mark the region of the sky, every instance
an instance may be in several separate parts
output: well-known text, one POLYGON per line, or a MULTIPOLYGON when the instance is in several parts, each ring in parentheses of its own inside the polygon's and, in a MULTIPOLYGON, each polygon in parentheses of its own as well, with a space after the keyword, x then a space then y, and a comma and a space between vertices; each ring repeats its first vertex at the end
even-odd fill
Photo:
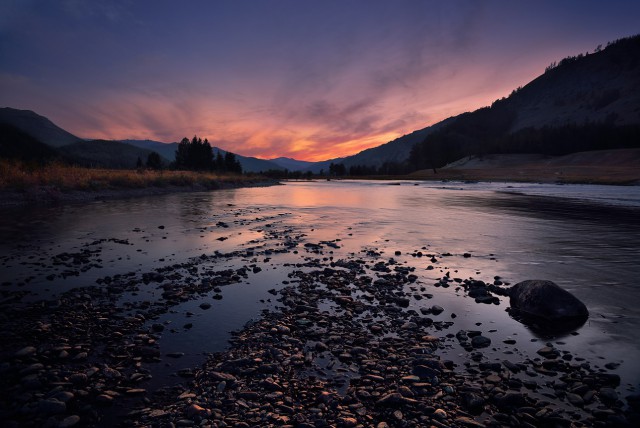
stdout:
POLYGON ((640 1, 554 1, 310 0, 150 1, 142 0, 0 0, 0 106, 32 110, 81 138, 124 139, 150 139, 170 143, 195 134, 228 151, 267 159, 284 156, 312 162, 346 156, 384 143, 452 116, 486 106, 540 75, 551 62, 592 50, 616 39, 640 33, 640 1))

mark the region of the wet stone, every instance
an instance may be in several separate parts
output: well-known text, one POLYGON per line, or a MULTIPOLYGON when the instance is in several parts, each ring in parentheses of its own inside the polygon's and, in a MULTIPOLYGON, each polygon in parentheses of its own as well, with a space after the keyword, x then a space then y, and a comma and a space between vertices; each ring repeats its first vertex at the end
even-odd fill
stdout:
POLYGON ((38 411, 46 415, 59 414, 66 412, 66 404, 63 402, 56 399, 48 399, 42 400, 38 403, 38 411))
POLYGON ((490 346, 491 342, 491 339, 481 335, 479 335, 472 338, 471 343, 474 348, 482 348, 490 346))
POLYGON ((15 352, 14 357, 19 358, 30 357, 36 354, 37 350, 35 347, 31 346, 27 346, 15 352))
POLYGON ((438 315, 444 312, 444 308, 438 305, 433 305, 430 310, 430 312, 434 315, 438 315))
POLYGON ((80 416, 76 415, 72 415, 65 418, 57 424, 57 428, 69 428, 75 426, 79 423, 81 419, 80 416))

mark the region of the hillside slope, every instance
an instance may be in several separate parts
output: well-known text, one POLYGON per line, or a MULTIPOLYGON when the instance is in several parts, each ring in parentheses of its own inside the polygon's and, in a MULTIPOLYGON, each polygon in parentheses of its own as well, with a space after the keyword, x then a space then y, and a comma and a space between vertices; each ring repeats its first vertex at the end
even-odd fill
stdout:
POLYGON ((45 162, 57 159, 60 155, 55 149, 39 141, 23 131, 12 125, 0 123, 0 159, 8 159, 17 160, 25 162, 34 162, 38 163, 45 162))
POLYGON ((147 150, 154 151, 160 155, 168 163, 169 163, 175 160, 175 152, 178 146, 178 143, 163 143, 158 141, 148 140, 119 140, 123 143, 128 144, 132 146, 147 150))
POLYGON ((598 122, 609 122, 616 125, 635 124, 640 122, 640 36, 635 36, 612 44, 603 50, 588 55, 564 58, 558 65, 550 66, 547 71, 508 98, 507 107, 515 112, 515 117, 511 126, 510 133, 528 127, 559 126, 571 123, 598 122))
MULTIPOLYGON (((239 155, 234 153, 237 159, 240 163, 242 167, 243 172, 253 172, 251 173, 265 172, 271 170, 280 170, 285 169, 275 163, 268 160, 261 159, 253 157, 239 155)), ((213 147, 214 155, 217 155, 218 151, 224 155, 228 152, 224 150, 217 147, 213 147)))
POLYGON ((347 168, 358 165, 381 167, 385 162, 392 163, 401 163, 407 160, 414 145, 422 141, 429 135, 452 122, 456 117, 446 119, 431 126, 410 133, 378 147, 367 149, 355 155, 344 158, 342 162, 347 168))
POLYGON ((59 127, 45 117, 41 116, 30 110, 20 110, 6 107, 0 109, 0 124, 12 125, 23 132, 31 136, 42 143, 52 147, 60 147, 81 141, 81 139, 59 127))
POLYGON ((410 167, 414 170, 438 168, 467 156, 481 156, 498 153, 535 153, 558 156, 581 151, 629 148, 640 147, 640 35, 613 42, 603 50, 590 54, 567 58, 549 67, 545 73, 522 88, 513 91, 509 97, 498 100, 489 107, 482 108, 470 113, 461 114, 414 146, 409 157, 410 167))
POLYGON ((273 163, 277 165, 281 168, 286 169, 290 171, 302 171, 314 165, 314 162, 304 161, 300 161, 292 158, 284 157, 278 157, 280 158, 269 159, 268 161, 273 163))
POLYGON ((619 185, 640 184, 640 148, 633 149, 621 149, 580 152, 559 156, 526 155, 516 154, 500 154, 486 155, 482 157, 467 157, 438 170, 426 169, 414 172, 409 176, 415 179, 470 181, 538 182, 563 184, 572 183, 615 184, 619 185))
POLYGON ((120 169, 132 169, 136 167, 138 157, 145 163, 151 151, 116 141, 98 140, 91 141, 83 141, 61 147, 59 151, 69 159, 81 166, 120 169))

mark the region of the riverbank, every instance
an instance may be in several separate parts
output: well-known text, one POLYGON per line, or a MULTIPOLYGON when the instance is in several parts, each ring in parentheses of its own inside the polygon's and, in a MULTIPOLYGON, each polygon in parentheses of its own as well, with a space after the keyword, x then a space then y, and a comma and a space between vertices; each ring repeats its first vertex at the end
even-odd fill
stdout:
MULTIPOLYGON (((23 303, 21 291, 3 293, 2 307, 1 398, 0 415, 8 427, 133 426, 187 426, 402 427, 413 426, 462 427, 499 426, 633 426, 639 422, 640 395, 619 390, 621 378, 612 371, 618 363, 591 360, 564 350, 560 340, 540 340, 536 354, 528 354, 509 333, 478 322, 473 330, 456 328, 457 315, 451 308, 429 303, 437 294, 455 289, 459 299, 470 299, 480 306, 499 306, 504 285, 497 277, 494 282, 457 278, 446 268, 453 254, 416 251, 404 256, 423 260, 427 270, 443 273, 437 282, 427 280, 423 273, 383 254, 387 249, 371 249, 344 258, 332 259, 337 241, 305 242, 289 237, 267 248, 206 255, 148 271, 99 278, 97 285, 73 289, 52 300, 23 303), (185 355, 179 351, 162 355, 159 344, 164 336, 192 328, 191 322, 181 326, 156 321, 191 300, 203 311, 211 310, 211 302, 224 298, 226 289, 261 271, 277 253, 302 254, 286 281, 269 291, 278 305, 233 334, 228 349, 211 355, 203 366, 180 369, 176 374, 183 381, 155 389, 146 389, 152 372, 185 355), (214 270, 210 267, 245 260, 238 268, 214 270), (153 300, 135 298, 138 294, 148 296, 150 290, 160 290, 153 300), (443 356, 448 349, 459 354, 455 361, 443 356)), ((57 257, 79 270, 94 263, 90 255, 70 254, 57 257)))
POLYGON ((557 157, 529 154, 498 154, 466 157, 436 170, 423 170, 408 175, 414 179, 437 180, 475 181, 528 182, 570 184, 640 185, 640 149, 616 149, 574 153, 557 157))
POLYGON ((524 166, 522 167, 505 167, 493 169, 477 168, 458 169, 460 168, 438 169, 436 173, 431 170, 418 171, 407 176, 408 179, 436 181, 440 180, 453 181, 507 182, 570 184, 634 185, 640 185, 640 175, 638 168, 622 167, 569 167, 559 168, 543 166, 524 166))
POLYGON ((276 180, 253 176, 186 171, 122 170, 96 169, 54 164, 34 168, 18 163, 0 162, 0 207, 6 207, 30 204, 72 203, 108 200, 175 193, 203 191, 278 184, 276 180))
MULTIPOLYGON (((609 217, 591 216, 582 206, 553 203, 553 213, 539 213, 540 200, 502 193, 440 189, 430 185, 390 186, 373 183, 292 182, 287 185, 222 193, 180 194, 84 206, 36 207, 3 224, 0 293, 0 419, 8 427, 131 426, 452 426, 633 426, 638 424, 637 311, 624 303, 636 299, 633 279, 637 277, 637 222, 621 222, 612 210, 609 217), (538 335, 505 313, 508 300, 500 290, 517 281, 542 277, 554 280, 585 300, 591 315, 586 325, 561 335, 538 335), (589 219, 569 217, 564 213, 581 212, 589 219)), ((568 194, 571 186, 551 186, 568 194)))

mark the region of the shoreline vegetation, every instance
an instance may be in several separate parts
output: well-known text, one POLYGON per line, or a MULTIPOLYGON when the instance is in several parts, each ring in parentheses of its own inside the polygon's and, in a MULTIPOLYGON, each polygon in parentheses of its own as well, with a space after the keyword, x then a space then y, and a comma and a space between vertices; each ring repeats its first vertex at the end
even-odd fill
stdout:
POLYGON ((34 166, 17 162, 0 162, 0 206, 6 206, 45 203, 72 202, 86 202, 99 199, 114 199, 184 192, 212 190, 277 184, 277 181, 264 177, 228 173, 224 174, 209 172, 141 169, 133 170, 100 169, 66 165, 57 163, 41 166, 34 166))

